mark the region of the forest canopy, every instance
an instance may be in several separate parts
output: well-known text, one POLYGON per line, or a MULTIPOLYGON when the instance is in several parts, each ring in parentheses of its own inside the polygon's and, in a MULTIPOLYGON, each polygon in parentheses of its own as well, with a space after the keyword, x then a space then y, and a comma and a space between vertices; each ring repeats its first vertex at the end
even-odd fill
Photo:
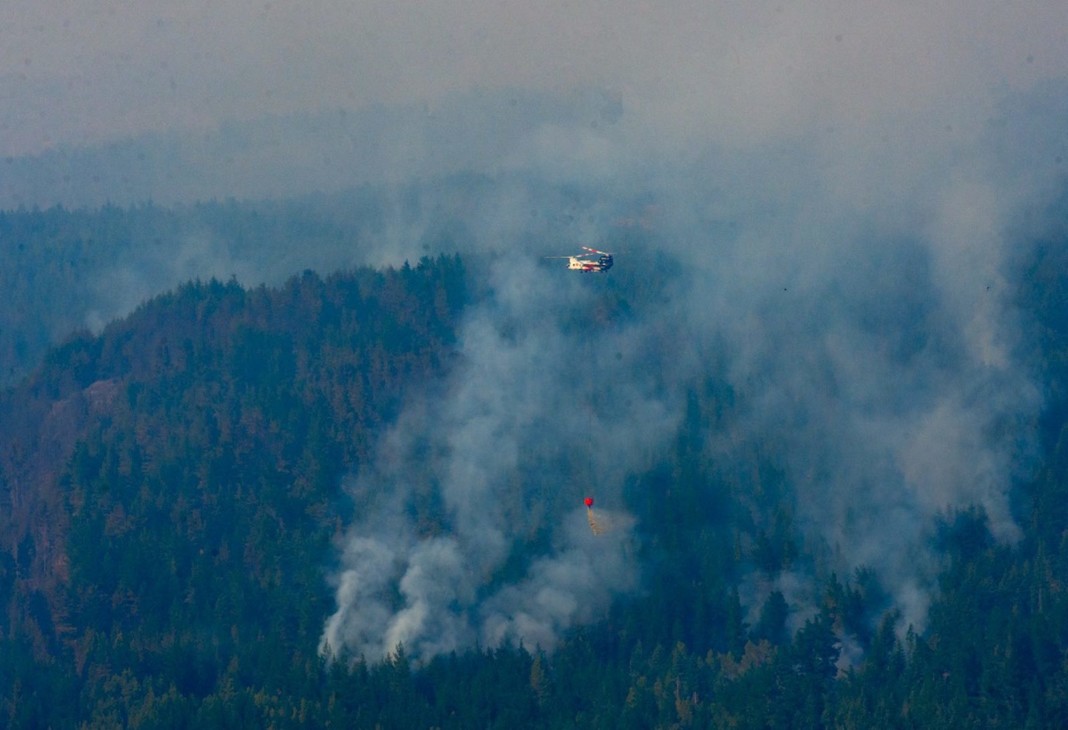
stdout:
MULTIPOLYGON (((906 617, 896 561, 839 558, 812 520, 788 441, 751 432, 761 390, 732 382, 723 353, 679 332, 679 292, 694 286, 679 261, 638 256, 606 275, 581 275, 523 260, 500 260, 486 272, 456 254, 321 276, 309 270, 276 286, 245 287, 233 280, 190 281, 143 304, 129 315, 51 349, 31 375, 3 393, 0 501, 0 715, 8 726, 122 726, 591 727, 1056 726, 1068 716, 1068 601, 1059 577, 1068 569, 1065 398, 1064 240, 1033 241, 1011 293, 1027 324, 1029 348, 1019 354, 1048 394, 1033 427, 1034 464, 999 504, 962 500, 933 515, 908 557, 935 560, 911 577, 928 601, 924 613, 906 617), (591 532, 582 500, 592 493, 605 534, 591 532), (381 563, 366 557, 373 548, 393 556, 381 563)), ((904 338, 893 356, 906 365, 916 355, 904 338)))

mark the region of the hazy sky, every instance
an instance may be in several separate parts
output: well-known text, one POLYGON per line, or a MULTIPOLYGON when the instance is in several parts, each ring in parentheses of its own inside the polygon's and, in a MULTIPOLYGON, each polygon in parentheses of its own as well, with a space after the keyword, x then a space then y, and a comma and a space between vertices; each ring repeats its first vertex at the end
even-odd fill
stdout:
POLYGON ((739 142, 820 126, 865 127, 873 120, 919 117, 964 132, 985 116, 991 100, 1010 90, 1026 90, 1044 78, 1062 76, 1068 67, 1068 3, 1058 0, 1031 2, 942 1, 800 2, 589 2, 491 0, 386 1, 382 0, 309 0, 299 3, 264 0, 185 0, 7 0, 0 29, 0 153, 17 156, 59 145, 80 145, 147 130, 196 127, 264 114, 439 98, 457 89, 517 87, 564 90, 581 85, 603 86, 619 93, 632 118, 675 141, 692 134, 739 142))

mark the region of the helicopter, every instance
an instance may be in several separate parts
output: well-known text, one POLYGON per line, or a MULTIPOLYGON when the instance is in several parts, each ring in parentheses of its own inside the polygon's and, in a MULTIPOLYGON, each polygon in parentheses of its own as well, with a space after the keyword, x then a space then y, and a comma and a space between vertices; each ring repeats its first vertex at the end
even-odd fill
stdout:
POLYGON ((582 249, 587 253, 568 256, 550 256, 544 258, 562 259, 569 259, 568 269, 585 273, 595 272, 604 273, 613 266, 613 254, 582 245, 582 249))

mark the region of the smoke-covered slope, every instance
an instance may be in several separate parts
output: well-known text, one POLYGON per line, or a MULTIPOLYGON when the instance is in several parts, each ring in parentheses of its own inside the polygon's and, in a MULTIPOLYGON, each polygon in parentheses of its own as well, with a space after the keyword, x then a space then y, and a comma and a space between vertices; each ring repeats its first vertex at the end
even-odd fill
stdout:
MULTIPOLYGON (((271 691, 291 716, 304 701, 317 719, 373 723, 408 705, 425 726, 477 709, 561 724, 752 723, 783 725, 800 704, 804 726, 859 716, 861 726, 996 717, 1005 724, 1050 724, 1064 712, 1064 297, 1065 209, 1057 124, 1066 94, 1055 89, 1047 100, 1020 99, 965 136, 944 128, 873 144, 864 125, 733 147, 699 146, 676 158, 629 148, 620 129, 542 138, 551 160, 527 159, 518 171, 363 190, 357 198, 315 196, 293 205, 209 204, 171 213, 158 208, 16 214, 8 220, 42 227, 59 220, 68 244, 79 221, 118 250, 130 250, 127 223, 145 213, 182 234, 190 210, 203 237, 188 268, 149 256, 149 275, 192 276, 207 262, 242 268, 227 284, 189 285, 51 353, 40 370, 5 396, 3 572, 11 677, 64 684, 102 719, 121 695, 127 709, 169 692, 190 718, 250 701, 266 719, 271 691), (451 256, 398 270, 293 279, 281 288, 242 288, 284 262, 400 261, 454 247, 462 250, 466 279, 451 256), (616 252, 608 275, 578 275, 541 256, 568 254, 584 243, 616 252), (493 667, 508 669, 490 709, 457 687, 493 667), (117 689, 110 667, 127 667, 140 684, 117 689), (342 686, 363 700, 338 710, 342 686), (585 695, 571 689, 577 676, 594 677, 585 695), (255 256, 261 230, 272 256, 255 256)), ((142 278, 120 257, 98 279, 109 295, 142 278)), ((22 685, 11 681, 6 708, 17 708, 22 685)))
MULTIPOLYGON (((3 563, 4 712, 11 723, 237 722, 544 725, 751 722, 816 726, 832 718, 921 722, 997 716, 1011 723, 1029 713, 1048 721, 1062 711, 1065 596, 1056 577, 1064 563, 1061 396, 1050 398, 1043 430, 1027 435, 1028 478, 962 487, 936 459, 944 504, 928 508, 907 490, 888 508, 896 474, 875 457, 901 447, 895 438, 863 445, 863 412, 921 425, 970 383, 1003 384, 1003 369, 977 366, 948 327, 922 245, 886 244, 913 256, 884 259, 880 288, 841 289, 845 278, 833 277, 799 299, 823 314, 792 308, 787 319, 766 307, 714 337, 702 327, 710 316, 688 308, 708 271, 634 250, 606 276, 576 275, 525 256, 499 257, 467 274, 452 257, 391 271, 299 277, 278 288, 244 289, 235 283, 186 285, 103 329, 54 351, 34 377, 5 396, 3 563), (845 333, 871 322, 902 329, 860 360, 864 375, 829 357, 845 333), (731 331, 743 325, 756 346, 774 324, 782 354, 740 360, 731 331), (913 291, 903 319, 878 312, 888 296, 913 291), (591 532, 581 500, 589 494, 603 533, 591 532), (900 384, 875 378, 896 362, 900 384), (810 347, 791 346, 807 330, 810 347)), ((1062 382, 1065 345, 1060 237, 1022 244, 1017 262, 1004 269, 1005 293, 1032 348, 1012 355, 1034 389, 1062 382)), ((986 415, 967 429, 947 418, 939 435, 983 470, 1013 456, 1014 409, 994 398, 962 412, 1002 416, 986 441, 986 415)))

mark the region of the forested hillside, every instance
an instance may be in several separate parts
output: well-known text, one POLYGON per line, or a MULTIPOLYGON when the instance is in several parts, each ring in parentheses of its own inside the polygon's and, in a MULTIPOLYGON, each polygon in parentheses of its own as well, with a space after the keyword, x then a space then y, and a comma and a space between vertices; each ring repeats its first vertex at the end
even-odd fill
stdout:
POLYGON ((247 287, 263 282, 280 283, 290 271, 312 268, 329 271, 351 264, 353 242, 377 225, 367 210, 382 208, 381 194, 358 190, 345 197, 352 218, 342 219, 327 212, 331 205, 320 199, 271 206, 248 203, 207 203, 167 209, 149 203, 127 209, 109 205, 97 210, 52 208, 0 212, 0 252, 8 263, 0 273, 0 282, 6 294, 0 308, 0 362, 5 363, 0 382, 7 385, 36 365, 46 350, 77 329, 99 330, 113 318, 125 315, 145 299, 188 280, 216 278, 225 281, 237 275, 247 287))
POLYGON ((343 465, 360 462, 372 434, 390 418, 402 390, 427 381, 444 367, 464 293, 464 276, 459 260, 446 259, 388 272, 361 271, 324 280, 309 272, 278 289, 245 290, 233 283, 191 283, 148 304, 96 337, 78 337, 55 351, 27 384, 4 397, 3 557, 5 718, 17 727, 36 717, 61 726, 94 717, 111 726, 114 681, 133 681, 140 699, 176 688, 180 696, 213 694, 227 669, 259 673, 275 662, 285 676, 301 665, 317 666, 316 643, 329 597, 322 573, 339 508, 337 485, 343 465), (93 677, 68 702, 54 703, 57 689, 93 677), (98 706, 98 712, 78 716, 78 707, 98 706))
MULTIPOLYGON (((653 452, 622 476, 621 502, 636 523, 620 549, 641 568, 634 584, 610 583, 615 598, 589 620, 567 625, 552 648, 510 641, 412 657, 402 644, 385 658, 320 651, 324 624, 335 611, 337 550, 375 501, 393 497, 342 487, 352 475, 380 470, 382 436, 404 418, 404 406, 452 385, 484 333, 469 320, 504 310, 501 347, 522 344, 526 325, 510 317, 507 286, 452 255, 388 269, 300 275, 277 287, 248 288, 215 280, 183 284, 92 335, 81 335, 50 351, 42 365, 0 400, 0 724, 12 727, 849 727, 1062 727, 1068 720, 1068 431, 1065 240, 1037 243, 1021 269, 1014 299, 1036 334, 1027 357, 1050 393, 1039 426, 1037 466, 1011 496, 1023 537, 1015 542, 994 539, 981 506, 944 513, 930 539, 942 562, 925 627, 904 626, 879 573, 863 568, 837 575, 797 524, 797 503, 774 443, 738 437, 749 397, 728 386, 715 359, 677 395, 659 392, 674 383, 660 371, 615 386, 591 378, 579 423, 635 412, 642 399, 681 403, 664 442, 652 442, 653 421, 633 425, 634 440, 612 448, 653 452), (804 574, 819 586, 813 605, 790 596, 784 576, 804 574), (738 443, 730 461, 708 446, 711 434, 738 443), (747 587, 763 580, 776 587, 753 607, 747 587)), ((567 356, 573 372, 602 356, 624 368, 657 360, 686 323, 660 316, 681 271, 664 260, 649 270, 615 269, 611 277, 556 281, 559 310, 546 321, 591 345, 567 356)), ((525 531, 478 590, 489 594, 528 565, 557 567, 550 527, 572 495, 545 494, 542 514, 509 521, 525 531)), ((422 544, 437 545, 462 526, 466 513, 442 506, 440 490, 397 485, 400 512, 422 544)), ((525 470, 560 456, 565 471, 596 462, 591 447, 567 440, 567 451, 516 455, 513 479, 494 495, 534 513, 525 470)), ((597 587, 600 542, 588 536, 567 556, 592 557, 590 591, 597 587)), ((443 446, 427 437, 413 447, 430 453, 443 446)), ((512 384, 521 408, 529 382, 512 384)))
MULTIPOLYGON (((262 283, 277 287, 294 272, 308 269, 325 272, 384 262, 397 263, 475 245, 489 251, 501 243, 471 222, 484 207, 498 214, 512 203, 519 176, 463 175, 402 185, 372 185, 278 201, 211 201, 165 207, 149 202, 127 207, 108 205, 96 209, 53 207, 0 211, 0 253, 6 263, 0 270, 0 288, 6 293, 0 304, 0 385, 11 385, 37 364, 47 350, 80 328, 98 333, 110 320, 126 315, 145 300, 189 280, 234 280, 251 289, 262 283)), ((530 207, 549 208, 561 219, 580 194, 523 179, 523 193, 538 201, 530 207)), ((527 236, 557 234, 550 224, 524 215, 527 236)))
MULTIPOLYGON (((398 185, 371 185, 277 201, 218 200, 166 207, 150 202, 124 207, 109 204, 97 209, 52 207, 0 211, 0 253, 7 265, 0 267, 0 288, 6 293, 0 304, 0 385, 10 385, 34 368, 47 350, 78 329, 98 332, 111 320, 126 315, 145 300, 190 280, 236 280, 249 289, 264 283, 276 287, 297 270, 328 272, 364 265, 392 264, 445 252, 478 250, 484 255, 502 255, 498 216, 518 216, 523 231, 516 246, 568 238, 562 231, 596 195, 585 187, 552 185, 517 173, 489 176, 470 173, 398 185)), ((609 219, 640 208, 627 198, 600 214, 609 219)))

